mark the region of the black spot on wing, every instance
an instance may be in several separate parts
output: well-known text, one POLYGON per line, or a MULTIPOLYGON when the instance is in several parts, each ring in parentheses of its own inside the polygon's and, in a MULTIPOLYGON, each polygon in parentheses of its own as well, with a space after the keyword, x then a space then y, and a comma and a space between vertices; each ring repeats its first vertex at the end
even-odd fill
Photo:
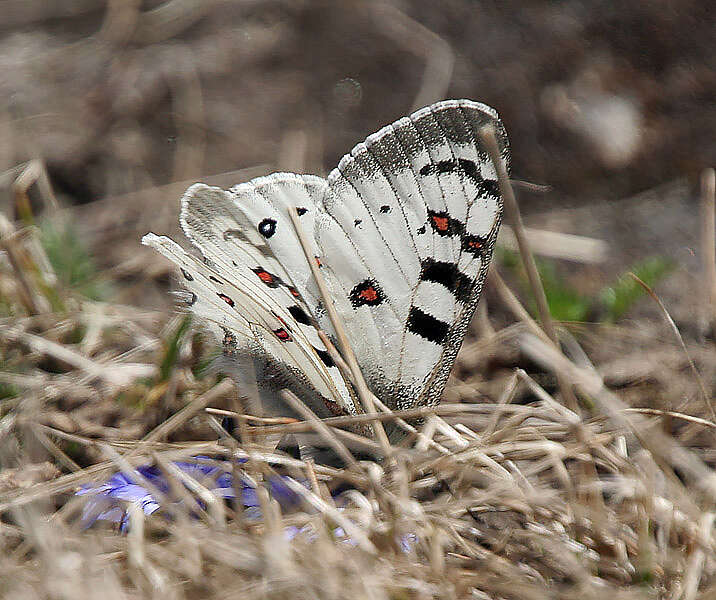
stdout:
POLYGON ((297 207, 296 210, 298 215, 301 216, 308 212, 308 209, 303 207, 297 207))
POLYGON ((437 173, 446 173, 453 172, 457 170, 457 166, 455 160, 442 160, 435 165, 437 173))
POLYGON ((209 275, 209 278, 210 280, 215 282, 216 283, 223 285, 223 282, 221 281, 217 278, 212 275, 209 275))
POLYGON ((477 163, 467 159, 461 158, 457 160, 461 169, 465 174, 476 182, 482 181, 482 177, 476 164, 477 163))
POLYGON ((434 282, 442 285, 448 289, 459 302, 466 303, 470 298, 473 286, 473 282, 469 277, 462 273, 454 263, 449 262, 437 261, 431 257, 423 260, 421 265, 422 269, 421 276, 421 280, 434 282))
POLYGON ((180 268, 181 271, 185 279, 189 281, 193 281, 194 280, 193 276, 189 273, 183 268, 180 268))
POLYGON ((265 238, 269 238, 275 234, 276 228, 276 220, 271 218, 265 218, 260 222, 258 226, 258 230, 265 238))
POLYGON ((297 322, 306 325, 311 325, 311 320, 304 310, 297 305, 293 305, 287 308, 289 312, 297 322))
POLYGON ((461 246, 463 251, 470 253, 476 256, 482 256, 484 253, 486 248, 487 238, 482 236, 474 235, 464 235, 461 240, 461 246))
POLYGON ((314 349, 323 363, 328 367, 334 367, 335 364, 329 353, 325 350, 322 350, 314 347, 314 349))
POLYGON ((482 179, 478 184, 478 195, 481 197, 488 197, 496 199, 499 198, 500 193, 499 189, 499 185, 496 180, 482 179))
POLYGON ((419 308, 413 305, 410 310, 407 322, 407 329, 413 333, 427 340, 437 344, 441 344, 445 341, 449 328, 448 324, 424 312, 419 308))
POLYGON ((419 170, 419 174, 423 176, 431 174, 439 174, 460 171, 476 183, 481 197, 486 196, 496 197, 500 193, 495 180, 484 180, 477 165, 474 161, 463 158, 459 158, 456 160, 443 160, 436 163, 429 163, 425 165, 419 170))
POLYGON ((388 205, 382 205, 380 208, 380 212, 385 214, 386 213, 390 212, 390 206, 388 205))

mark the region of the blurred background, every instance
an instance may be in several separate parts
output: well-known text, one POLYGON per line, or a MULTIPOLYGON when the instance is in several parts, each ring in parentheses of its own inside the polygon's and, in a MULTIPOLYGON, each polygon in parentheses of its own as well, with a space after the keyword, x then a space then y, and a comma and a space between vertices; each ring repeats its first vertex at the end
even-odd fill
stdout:
POLYGON ((414 109, 443 98, 474 98, 498 109, 512 139, 514 177, 552 186, 553 194, 529 197, 522 207, 591 202, 596 198, 618 199, 682 176, 693 176, 716 160, 716 61, 713 14, 709 3, 697 0, 650 0, 619 3, 580 0, 483 2, 464 0, 387 2, 300 0, 4 0, 0 5, 0 172, 33 158, 44 158, 56 192, 75 205, 154 186, 252 167, 265 171, 284 169, 326 173, 346 151, 372 131, 414 109))
MULTIPOLYGON (((652 285, 663 278, 672 259, 682 268, 659 290, 673 306, 677 320, 692 321, 696 309, 684 290, 699 284, 699 173, 716 163, 716 51, 713 17, 708 2, 657 0, 620 3, 575 0, 526 2, 294 0, 6 0, 0 4, 0 207, 7 215, 18 209, 13 183, 31 163, 37 173, 46 168, 50 185, 35 185, 37 177, 25 174, 27 197, 37 215, 53 190, 65 217, 50 220, 72 224, 71 239, 86 247, 96 266, 121 284, 116 300, 166 309, 172 307, 166 289, 171 268, 138 242, 147 230, 177 236, 179 199, 186 186, 198 180, 224 187, 278 170, 326 174, 354 144, 395 119, 443 98, 471 98, 498 109, 511 138, 513 178, 540 186, 518 186, 520 206, 535 234, 532 248, 539 255, 559 262, 542 265, 542 277, 555 283, 548 294, 556 319, 569 320, 601 319, 611 309, 600 299, 618 277, 631 268, 652 285), (147 275, 162 285, 145 287, 147 275)), ((60 239, 56 254, 70 258, 60 239)), ((512 247, 506 230, 502 246, 512 247)))

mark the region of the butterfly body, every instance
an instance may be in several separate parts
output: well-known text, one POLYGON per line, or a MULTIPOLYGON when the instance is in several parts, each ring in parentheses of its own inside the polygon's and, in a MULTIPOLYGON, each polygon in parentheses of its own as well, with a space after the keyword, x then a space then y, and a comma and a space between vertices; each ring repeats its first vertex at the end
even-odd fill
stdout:
MULTIPOLYGON (((325 278, 359 364, 371 390, 391 408, 400 409, 437 403, 480 296, 501 219, 502 205, 494 167, 480 145, 478 131, 484 125, 494 125, 504 160, 508 160, 507 137, 495 112, 487 106, 466 100, 440 102, 399 120, 372 135, 345 156, 327 178, 278 172, 225 190, 200 184, 189 187, 182 201, 181 223, 186 234, 203 255, 203 261, 189 254, 171 240, 150 234, 143 238, 180 267, 193 309, 217 338, 230 364, 252 361, 264 401, 282 386, 293 390, 321 416, 360 412, 352 386, 344 380, 318 334, 318 326, 331 337, 335 334, 287 211, 296 206, 303 229, 308 232, 310 251, 325 278)), ((263 412, 288 412, 276 403, 263 412)))

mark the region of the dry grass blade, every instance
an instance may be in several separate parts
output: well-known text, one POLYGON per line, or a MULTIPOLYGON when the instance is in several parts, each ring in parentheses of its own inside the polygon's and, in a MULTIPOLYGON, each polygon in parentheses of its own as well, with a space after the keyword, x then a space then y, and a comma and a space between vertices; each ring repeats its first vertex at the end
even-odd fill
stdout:
POLYGON ((673 411, 645 408, 626 408, 624 412, 630 412, 663 416, 667 416, 698 424, 711 428, 716 428, 716 423, 701 418, 686 414, 673 411))
POLYGON ((13 326, 4 327, 5 336, 9 339, 16 339, 28 345, 33 351, 48 355, 71 365, 91 376, 98 378, 110 385, 120 387, 126 386, 137 378, 154 376, 158 371, 156 365, 140 363, 121 363, 117 361, 111 361, 107 363, 99 363, 73 350, 67 346, 25 331, 13 326))
MULTIPOLYGON (((296 209, 292 206, 288 211, 314 278, 320 291, 323 302, 339 341, 345 360, 349 367, 356 386, 356 390, 365 410, 368 415, 372 416, 376 415, 372 400, 372 394, 368 388, 350 344, 340 318, 336 311, 329 292, 322 275, 311 252, 296 209)), ((385 456, 391 456, 391 446, 382 424, 377 418, 373 423, 375 434, 381 446, 385 456)))
POLYGON ((58 209, 59 205, 50 182, 44 162, 38 158, 30 161, 26 164, 13 184, 13 191, 15 196, 16 208, 18 212, 25 211, 26 216, 30 208, 30 201, 28 195, 28 191, 34 184, 38 184, 41 197, 46 204, 45 208, 51 211, 58 209))
MULTIPOLYGON (((431 439, 426 437, 425 435, 399 416, 395 416, 395 421, 397 425, 409 434, 416 437, 418 441, 423 443, 435 449, 444 454, 449 454, 449 451, 445 447, 431 439)), ((381 400, 374 396, 373 399, 374 405, 387 414, 392 414, 393 412, 390 408, 385 405, 381 400)))
POLYGON ((236 392, 236 384, 230 379, 224 379, 218 384, 183 408, 158 426, 143 438, 142 442, 154 442, 165 438, 197 413, 203 410, 211 403, 236 392))
MULTIPOLYGON (((465 418, 465 416, 477 413, 491 415, 499 406, 491 403, 472 404, 462 403, 453 404, 445 403, 432 407, 426 406, 369 415, 359 415, 332 417, 320 420, 325 424, 331 427, 345 427, 357 424, 366 423, 376 419, 383 421, 392 421, 398 418, 407 419, 424 419, 434 415, 465 418)), ((269 425, 256 429, 255 435, 269 435, 279 433, 284 434, 310 431, 312 428, 309 422, 292 422, 279 425, 269 425)), ((542 411, 529 406, 509 405, 504 405, 499 408, 505 413, 514 414, 521 414, 525 418, 542 415, 542 411)), ((557 403, 548 396, 552 404, 560 408, 556 410, 549 410, 553 414, 561 414, 568 410, 557 403)), ((239 416, 235 413, 229 413, 233 416, 239 416)))
POLYGON ((679 330, 668 311, 660 299, 649 286, 636 275, 630 272, 629 274, 648 294, 655 302, 658 306, 681 348, 688 361, 690 367, 695 377, 702 395, 702 399, 708 407, 711 414, 712 418, 716 420, 716 413, 714 409, 712 401, 707 392, 702 378, 688 350, 679 330))
POLYGON ((285 402, 295 411, 308 421, 325 442, 329 444, 343 461, 350 466, 356 466, 357 462, 350 452, 336 437, 328 426, 320 419, 296 396, 288 390, 282 390, 281 395, 285 402))
MULTIPOLYGON (((520 211, 507 172, 505 164, 500 154, 495 131, 492 125, 481 127, 479 135, 492 162, 497 175, 500 192, 504 203, 506 214, 511 223, 522 261, 525 268, 532 292, 536 302, 543 329, 556 348, 560 347, 556 330, 550 312, 546 296, 526 234, 520 211)), ((558 372, 563 400, 568 407, 575 412, 580 411, 573 392, 558 372)))
POLYGON ((324 514, 331 520, 342 527, 348 536, 363 550, 370 553, 376 553, 377 549, 364 532, 348 519, 339 511, 321 498, 318 495, 307 489, 293 479, 289 478, 285 480, 286 485, 295 493, 303 498, 310 506, 324 514))
POLYGON ((543 329, 539 325, 529 314, 529 313, 510 289, 493 264, 488 272, 488 278, 491 285, 495 287, 503 302, 517 320, 526 324, 530 331, 548 341, 550 341, 543 329))
POLYGON ((547 302, 546 296, 526 234, 520 211, 508 176, 504 162, 501 158, 494 127, 485 125, 479 132, 480 139, 490 157, 498 178, 499 189, 506 209, 506 215, 511 222, 512 228, 538 309, 543 328, 556 347, 560 347, 547 302))
POLYGON ((704 276, 704 304, 708 313, 708 323, 712 330, 716 322, 716 170, 710 168, 703 171, 701 175, 701 200, 700 204, 701 214, 701 251, 704 276))
POLYGON ((36 294, 26 272, 27 256, 25 251, 18 242, 18 236, 14 227, 4 215, 0 214, 0 247, 6 254, 19 284, 20 295, 20 299, 28 315, 34 315, 44 312, 49 308, 46 302, 40 304, 42 299, 38 300, 38 294, 36 294))
POLYGON ((649 452, 665 464, 678 469, 688 478, 689 483, 692 487, 705 495, 709 502, 716 502, 716 473, 692 452, 682 447, 676 440, 660 431, 648 426, 645 421, 628 417, 623 402, 605 387, 601 378, 596 372, 577 367, 553 348, 535 337, 526 336, 524 342, 525 349, 534 358, 550 369, 562 369, 572 382, 578 386, 596 402, 602 411, 610 417, 619 428, 632 433, 649 452))
POLYGON ((716 518, 716 513, 712 512, 707 512, 702 515, 698 525, 698 533, 697 546, 692 552, 689 558, 684 577, 683 590, 680 600, 692 600, 697 598, 699 582, 703 574, 703 570, 706 559, 707 552, 710 554, 712 547, 711 539, 713 534, 714 523, 716 518))
MULTIPOLYGON (((588 237, 530 228, 525 228, 525 235, 530 245, 530 249, 536 254, 550 258, 554 258, 587 264, 600 264, 605 262, 608 257, 609 246, 605 241, 588 237)), ((519 245, 512 228, 507 225, 502 225, 498 239, 498 244, 510 250, 519 251, 519 245)))

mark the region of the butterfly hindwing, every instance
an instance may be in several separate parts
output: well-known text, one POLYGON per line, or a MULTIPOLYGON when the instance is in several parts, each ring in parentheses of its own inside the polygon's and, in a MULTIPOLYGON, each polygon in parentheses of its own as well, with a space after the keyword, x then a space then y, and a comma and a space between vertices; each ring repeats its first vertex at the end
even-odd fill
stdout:
MULTIPOLYGON (((338 370, 309 320, 293 309, 299 306, 295 298, 283 303, 284 298, 262 282, 245 262, 240 262, 228 271, 224 266, 226 259, 207 249, 204 262, 187 253, 177 244, 168 238, 147 234, 142 242, 156 249, 180 268, 183 286, 188 290, 188 303, 193 311, 200 316, 222 346, 225 358, 234 359, 247 355, 255 358, 259 379, 275 392, 282 387, 290 388, 308 401, 317 413, 326 416, 355 413, 355 408, 350 394, 338 370)), ((231 360, 225 362, 231 372, 231 360)), ((209 240, 211 236, 207 234, 203 241, 209 240)))
POLYGON ((324 253, 327 272, 336 296, 340 298, 349 334, 370 387, 394 408, 437 402, 479 298, 499 226, 502 207, 494 169, 480 143, 477 130, 484 125, 494 124, 505 159, 508 153, 505 132, 493 109, 471 101, 448 101, 433 105, 380 130, 345 156, 328 178, 329 187, 324 203, 325 215, 317 224, 316 238, 324 253))

